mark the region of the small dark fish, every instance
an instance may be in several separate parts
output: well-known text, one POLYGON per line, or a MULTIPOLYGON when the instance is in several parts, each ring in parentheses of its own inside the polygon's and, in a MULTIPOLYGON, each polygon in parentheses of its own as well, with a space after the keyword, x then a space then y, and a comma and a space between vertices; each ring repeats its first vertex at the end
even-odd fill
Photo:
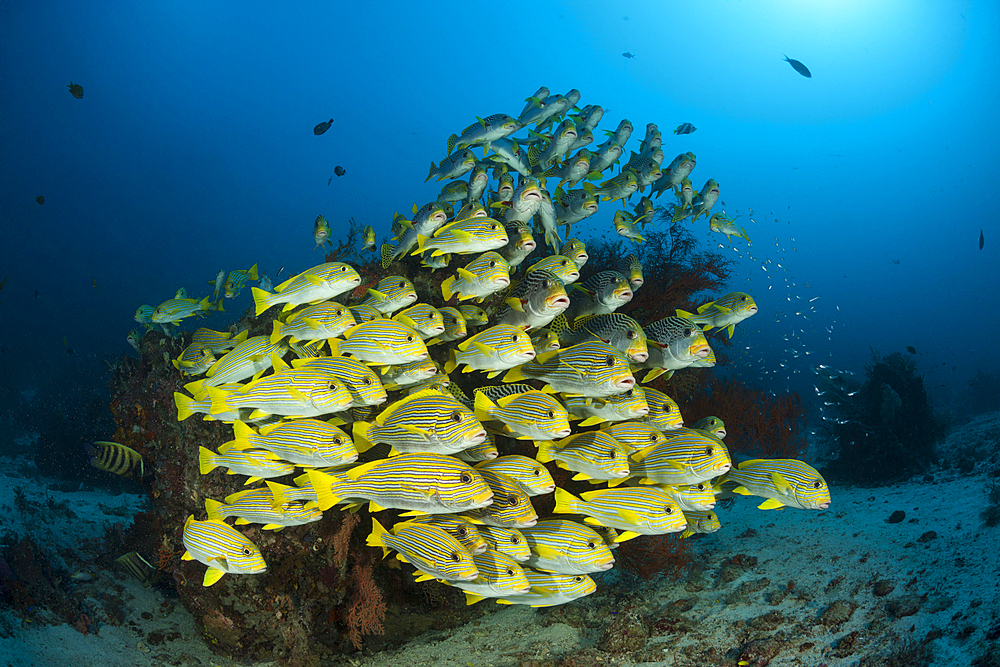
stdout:
POLYGON ((40 195, 36 197, 36 201, 39 205, 43 205, 45 201, 44 196, 40 195))
POLYGON ((633 59, 637 56, 634 55, 629 52, 625 52, 621 54, 623 55, 622 56, 627 59, 633 59))
POLYGON ((74 84, 72 80, 68 86, 70 92, 74 98, 78 99, 82 99, 84 94, 84 88, 78 84, 74 84))
POLYGON ((799 61, 794 59, 789 59, 785 54, 785 61, 789 63, 798 73, 807 78, 811 78, 811 73, 805 65, 799 61))
POLYGON ((674 135, 678 135, 691 134, 698 129, 690 123, 681 123, 674 131, 674 135))
POLYGON ((339 165, 335 167, 334 172, 336 176, 341 177, 346 174, 346 170, 341 166, 339 166, 339 165))
POLYGON ((898 259, 893 259, 892 262, 894 265, 898 265, 900 264, 900 260, 898 259))
POLYGON ((39 292, 40 291, 36 290, 34 292, 34 297, 37 299, 39 296, 39 292))
POLYGON ((277 278, 281 274, 285 267, 283 265, 282 268, 281 266, 277 272, 276 271, 275 278, 277 278))
POLYGON ((160 577, 160 571, 151 565, 148 561, 135 551, 131 551, 117 558, 115 562, 123 566, 124 569, 141 582, 144 587, 148 587, 160 577))
POLYGON ((917 353, 914 347, 912 346, 906 346, 905 348, 909 353, 914 355, 917 353))
POLYGON ((331 185, 333 177, 332 175, 328 180, 328 186, 331 185))
POLYGON ((984 236, 982 228, 980 232, 979 243, 979 248, 981 251, 984 247, 984 236))
POLYGON ((74 351, 73 348, 67 348, 66 351, 67 354, 73 354, 74 351))
POLYGON ((96 278, 97 277, 93 278, 93 287, 95 288, 97 287, 97 283, 96 278))
POLYGON ((333 123, 332 117, 329 121, 317 124, 314 128, 314 135, 321 135, 327 131, 333 123))
POLYGON ((146 475, 142 455, 127 446, 112 442, 95 441, 93 445, 85 445, 86 453, 91 456, 90 462, 93 467, 125 477, 141 478, 146 475))

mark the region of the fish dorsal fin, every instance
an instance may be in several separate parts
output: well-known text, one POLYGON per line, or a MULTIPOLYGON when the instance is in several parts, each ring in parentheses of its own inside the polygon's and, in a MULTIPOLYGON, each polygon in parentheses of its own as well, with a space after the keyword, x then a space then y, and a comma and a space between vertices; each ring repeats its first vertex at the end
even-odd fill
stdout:
POLYGON ((381 459, 373 461, 352 468, 344 473, 346 477, 352 480, 356 480, 363 475, 369 472, 379 464, 385 460, 381 459))

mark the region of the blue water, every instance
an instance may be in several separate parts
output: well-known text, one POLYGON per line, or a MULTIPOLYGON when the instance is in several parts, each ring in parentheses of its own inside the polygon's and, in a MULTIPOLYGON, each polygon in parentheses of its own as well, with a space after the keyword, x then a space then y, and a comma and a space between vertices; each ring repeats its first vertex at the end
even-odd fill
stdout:
MULTIPOLYGON (((259 265, 264 273, 296 272, 323 261, 312 240, 312 220, 322 212, 337 232, 351 216, 386 235, 393 213, 435 199, 440 184, 424 183, 429 163, 444 157, 446 137, 489 113, 519 114, 524 98, 543 84, 555 93, 579 88, 582 100, 609 109, 599 129, 612 129, 626 116, 637 128, 626 148, 636 150, 647 122, 660 125, 667 159, 687 150, 697 153, 696 188, 710 177, 720 181, 725 211, 740 218, 752 239, 730 287, 753 293, 761 313, 743 326, 733 353, 748 375, 775 390, 810 391, 809 367, 819 362, 859 371, 873 346, 884 354, 913 346, 934 398, 944 405, 978 369, 1000 369, 995 291, 1000 228, 997 222, 1000 8, 988 2, 631 2, 621 6, 576 0, 520 6, 491 3, 384 3, 378 11, 351 9, 345 3, 173 2, 169 3, 9 2, 0 7, 0 72, 3 83, 0 176, 0 281, 0 376, 5 402, 55 382, 66 390, 103 387, 104 358, 124 353, 135 307, 165 301, 182 285, 192 297, 205 295, 217 271, 259 265), (804 79, 782 60, 784 55, 806 63, 814 76, 804 79), (694 134, 676 137, 669 131, 683 121, 699 127, 694 134), (315 137, 312 126, 333 117, 331 130, 315 137), (81 101, 68 94, 70 80, 85 87, 81 101), (347 172, 327 185, 337 164, 347 172)), ((248 292, 202 322, 225 327, 251 302, 248 292)), ((607 232, 615 205, 607 205, 580 230, 583 235, 607 232)), ((706 248, 718 244, 699 221, 706 248)))

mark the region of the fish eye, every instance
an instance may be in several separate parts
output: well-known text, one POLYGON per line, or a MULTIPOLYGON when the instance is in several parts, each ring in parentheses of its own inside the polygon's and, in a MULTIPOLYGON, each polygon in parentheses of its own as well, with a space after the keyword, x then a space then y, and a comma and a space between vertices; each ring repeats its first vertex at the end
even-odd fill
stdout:
POLYGON ((472 476, 467 473, 463 473, 460 478, 461 482, 467 484, 472 482, 472 476))
POLYGON ((655 442, 657 438, 655 433, 649 436, 649 440, 652 442, 655 442))
POLYGON ((409 342, 413 342, 414 340, 414 339, 412 335, 408 335, 406 339, 408 343, 409 342))
POLYGON ((609 354, 605 362, 608 367, 613 367, 615 362, 615 360, 613 356, 609 354))
POLYGON ((332 441, 333 444, 338 445, 342 444, 343 440, 339 437, 335 437, 332 441))
POLYGON ((244 547, 242 550, 243 555, 248 556, 249 556, 253 553, 249 547, 244 547))
POLYGON ((456 563, 460 562, 460 557, 458 553, 453 551, 450 555, 452 562, 456 563))
POLYGON ((548 418, 550 419, 554 419, 555 415, 554 411, 553 410, 549 410, 547 414, 548 418))
POLYGON ((587 547, 590 549, 595 549, 596 547, 596 545, 594 541, 590 541, 587 543, 587 547))
POLYGON ((461 526, 457 528, 457 532, 458 536, 463 538, 468 536, 467 535, 467 531, 466 527, 462 526, 461 526))
POLYGON ((665 506, 662 513, 670 515, 673 511, 672 507, 668 506, 665 506))
POLYGON ((336 382, 331 382, 329 383, 328 384, 328 388, 331 392, 337 389, 337 385, 336 382))
POLYGON ((401 281, 398 285, 399 288, 404 288, 406 285, 406 281, 401 281))
POLYGON ((567 266, 568 264, 567 260, 563 260, 559 263, 563 266, 567 266))
POLYGON ((608 453, 609 458, 614 459, 618 456, 615 450, 611 449, 608 453))
POLYGON ((499 228, 497 224, 492 224, 491 226, 491 230, 495 231, 496 230, 499 228))
POLYGON ((496 266, 496 262, 494 261, 490 261, 489 266, 492 268, 496 266))
POLYGON ((514 494, 509 494, 507 499, 508 503, 511 507, 515 507, 518 505, 519 501, 518 497, 514 494))
POLYGON ((623 393, 623 396, 627 398, 631 398, 633 394, 633 390, 631 389, 629 389, 629 390, 623 393))
POLYGON ((515 536, 512 536, 510 541, 511 541, 512 544, 518 544, 521 542, 520 541, 519 537, 515 536))
POLYGON ((704 491, 705 489, 705 485, 703 484, 698 484, 696 488, 700 491, 704 491))
POLYGON ((462 416, 460 412, 459 411, 455 411, 450 416, 451 420, 455 422, 456 423, 460 423, 462 420, 462 416))
POLYGON ((813 487, 816 489, 817 489, 821 488, 822 484, 821 482, 817 480, 813 483, 813 487))
POLYGON ((511 577, 515 576, 515 572, 510 568, 509 567, 506 571, 506 574, 511 577))
POLYGON ((626 337, 630 340, 634 339, 638 336, 637 335, 634 331, 628 331, 626 335, 626 337))
POLYGON ((534 468, 533 471, 533 475, 538 476, 540 476, 541 472, 541 469, 539 468, 534 468))
POLYGON ((372 381, 370 377, 364 377, 363 382, 366 386, 370 386, 372 383, 372 381))
POLYGON ((511 336, 511 342, 517 342, 518 338, 516 334, 511 336))
POLYGON ((579 583, 583 581, 583 577, 578 575, 574 577, 574 582, 579 583))
POLYGON ((713 448, 711 446, 707 447, 706 446, 705 454, 708 456, 712 456, 714 452, 713 448))
POLYGON ((686 337, 691 337, 693 333, 692 329, 690 328, 685 328, 683 332, 683 336, 686 337))
POLYGON ((544 279, 542 282, 542 287, 544 288, 548 288, 550 285, 550 283, 548 279, 544 279))

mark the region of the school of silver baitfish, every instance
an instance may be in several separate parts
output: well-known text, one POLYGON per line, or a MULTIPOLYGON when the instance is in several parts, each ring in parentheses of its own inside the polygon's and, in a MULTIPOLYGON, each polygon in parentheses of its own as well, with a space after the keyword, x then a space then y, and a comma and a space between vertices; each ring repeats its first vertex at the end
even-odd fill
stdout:
MULTIPOLYGON (((829 487, 816 470, 801 461, 757 459, 732 467, 721 419, 706 417, 686 428, 671 397, 638 383, 692 366, 715 365, 704 331, 717 327, 729 331, 757 311, 752 296, 738 292, 644 325, 616 311, 642 286, 642 266, 636 254, 578 284, 580 268, 588 259, 584 242, 559 235, 597 211, 599 201, 622 202, 648 187, 655 197, 670 189, 678 197, 675 216, 708 219, 713 231, 747 238, 721 213, 709 215, 720 191, 712 178, 699 193, 690 186, 695 154, 682 152, 663 170, 662 137, 654 124, 618 175, 594 186, 620 160, 633 129, 625 119, 597 149, 587 150, 605 110, 595 104, 578 108, 579 91, 553 96, 543 87, 530 97, 518 119, 503 113, 482 118, 447 140, 449 156, 431 167, 428 178, 449 179, 437 199, 393 221, 394 241, 378 248, 384 268, 411 254, 432 270, 472 256, 440 285, 443 308, 424 303, 410 278, 389 274, 353 303, 362 281, 353 265, 332 261, 308 269, 274 286, 256 267, 217 275, 214 294, 198 301, 180 293, 157 307, 141 306, 135 317, 141 324, 169 326, 216 308, 251 281, 256 314, 279 306, 270 337, 199 329, 174 366, 192 379, 175 398, 180 421, 195 414, 226 424, 233 437, 216 452, 200 447, 201 474, 221 468, 259 485, 219 500, 206 500, 207 521, 189 517, 183 531, 184 557, 206 564, 205 587, 227 574, 257 574, 267 571, 263 553, 224 519, 275 529, 317 521, 330 509, 403 510, 394 526, 375 519, 367 543, 415 567, 417 580, 438 580, 465 591, 469 604, 488 597, 507 604, 550 606, 572 601, 596 590, 589 573, 611 569, 617 543, 643 535, 711 533, 721 526, 713 508, 717 499, 750 494, 764 499, 761 508, 828 508, 829 487), (546 461, 597 487, 580 495, 555 486, 546 461), (535 233, 553 250, 513 280, 511 273, 536 249, 535 233), (554 492, 556 516, 539 520, 531 498, 554 492), (536 457, 504 453, 509 438, 534 442, 536 457), (470 396, 448 378, 459 370, 474 379, 470 396), (389 453, 359 465, 359 454, 388 446, 389 453), (510 136, 531 124, 536 127, 520 140, 510 136), (489 312, 467 301, 490 299, 489 312), (274 481, 301 471, 289 483, 274 481)), ((655 208, 648 196, 632 212, 618 210, 613 222, 618 233, 638 244, 655 208)), ((313 228, 317 247, 329 242, 330 226, 320 215, 313 228)), ((357 250, 375 251, 375 232, 365 225, 357 250)))

